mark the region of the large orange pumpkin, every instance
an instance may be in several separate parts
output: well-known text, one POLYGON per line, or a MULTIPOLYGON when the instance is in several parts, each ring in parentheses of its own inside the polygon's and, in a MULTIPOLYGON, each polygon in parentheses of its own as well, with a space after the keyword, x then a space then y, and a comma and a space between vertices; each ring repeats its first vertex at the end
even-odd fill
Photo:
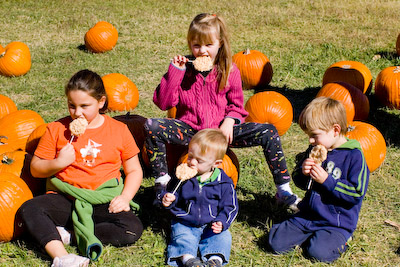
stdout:
POLYGON ((370 172, 372 172, 380 166, 384 160, 386 155, 386 145, 385 140, 380 131, 370 124, 363 122, 358 121, 354 121, 349 124, 348 129, 347 137, 351 139, 355 139, 359 141, 366 160, 366 162, 369 168, 370 172))
POLYGON ((100 21, 93 26, 85 35, 84 39, 86 48, 90 51, 96 53, 100 53, 108 51, 113 49, 117 42, 118 38, 118 32, 116 28, 111 24, 105 21, 100 21))
POLYGON ((139 94, 138 90, 136 86, 129 78, 124 75, 117 73, 112 73, 102 77, 108 99, 108 106, 109 110, 116 111, 125 111, 134 110, 138 104, 139 100, 139 94))
POLYGON ((335 82, 345 82, 350 84, 361 90, 364 94, 368 92, 372 89, 372 75, 369 69, 363 64, 359 62, 355 61, 341 61, 335 63, 328 67, 324 74, 322 84, 324 85, 328 83, 335 82))
POLYGON ((31 57, 29 49, 27 45, 21 42, 11 42, 4 48, 0 54, 0 74, 6 76, 18 76, 26 74, 30 70, 31 66, 31 57))
POLYGON ((11 173, 23 179, 30 189, 34 196, 44 194, 46 190, 46 179, 39 178, 35 178, 31 175, 30 168, 30 164, 32 159, 32 155, 20 150, 15 150, 17 151, 7 152, 0 155, 0 173, 11 173))
POLYGON ((400 109, 400 66, 392 66, 386 68, 379 73, 376 79, 375 84, 375 93, 380 102, 385 105, 393 109, 400 109))
POLYGON ((273 74, 273 70, 270 61, 266 55, 259 51, 247 49, 235 54, 232 59, 237 66, 240 71, 242 80, 245 88, 255 88, 265 86, 269 84, 272 78, 273 74))
POLYGON ((247 122, 266 123, 273 124, 276 128, 278 132, 281 136, 287 132, 291 125, 293 118, 293 108, 290 102, 286 97, 281 94, 277 92, 271 91, 266 91, 257 93, 250 97, 245 105, 245 109, 250 113, 246 119, 247 122))
MULTIPOLYGON (((236 156, 232 150, 228 149, 223 159, 223 161, 218 167, 224 170, 224 171, 227 175, 227 176, 231 178, 235 187, 236 187, 239 178, 240 168, 239 162, 236 156)), ((178 164, 183 163, 181 162, 186 162, 188 157, 187 152, 185 152, 180 158, 178 162, 178 164)))
POLYGON ((342 82, 337 82, 333 83, 328 83, 323 86, 318 93, 316 97, 324 96, 341 101, 343 104, 346 110, 347 119, 348 123, 354 120, 365 120, 368 118, 370 107, 368 97, 364 94, 357 88, 348 83, 342 82))
POLYGON ((39 125, 29 136, 26 143, 25 150, 27 152, 33 155, 36 149, 41 137, 43 136, 47 128, 47 123, 46 123, 39 125))
POLYGON ((40 125, 45 123, 40 115, 34 111, 30 110, 18 110, 7 115, 0 119, 0 136, 5 137, 2 141, 10 145, 14 150, 18 149, 25 150, 26 142, 30 134, 40 125))
POLYGON ((17 107, 13 100, 12 100, 8 97, 4 95, 0 95, 0 119, 6 115, 12 112, 17 111, 17 107))
POLYGON ((0 173, 0 242, 8 242, 17 237, 21 234, 21 230, 16 225, 16 215, 17 211, 23 203, 33 197, 31 191, 23 180, 17 176, 11 173, 0 173))

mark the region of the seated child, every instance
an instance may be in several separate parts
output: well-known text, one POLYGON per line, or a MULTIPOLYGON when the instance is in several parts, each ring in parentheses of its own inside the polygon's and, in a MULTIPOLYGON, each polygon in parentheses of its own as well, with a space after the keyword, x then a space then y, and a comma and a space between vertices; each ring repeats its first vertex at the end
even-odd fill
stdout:
POLYGON ((303 158, 297 165, 293 174, 294 183, 299 187, 307 191, 304 198, 298 205, 300 211, 290 218, 280 223, 273 225, 269 233, 269 243, 274 253, 286 253, 297 245, 301 245, 306 256, 323 262, 331 262, 337 259, 347 248, 347 242, 351 237, 356 228, 362 201, 366 193, 369 179, 369 170, 366 164, 365 159, 358 141, 346 138, 347 127, 346 112, 341 102, 325 97, 318 97, 308 104, 299 116, 299 124, 302 129, 309 137, 310 146, 306 152, 306 156, 310 152, 313 146, 322 145, 328 150, 326 160, 319 164, 309 157, 303 158))
POLYGON ((197 266, 221 266, 228 263, 231 249, 231 235, 228 229, 238 213, 238 206, 236 194, 232 180, 223 171, 217 167, 222 161, 227 149, 228 143, 223 133, 217 129, 203 129, 194 135, 190 142, 187 162, 188 166, 197 170, 196 176, 184 182, 175 195, 171 193, 165 193, 162 199, 162 203, 172 214, 174 218, 171 223, 171 238, 167 249, 168 263, 173 266, 180 264, 186 267, 197 266), (196 258, 199 252, 201 258, 196 258))

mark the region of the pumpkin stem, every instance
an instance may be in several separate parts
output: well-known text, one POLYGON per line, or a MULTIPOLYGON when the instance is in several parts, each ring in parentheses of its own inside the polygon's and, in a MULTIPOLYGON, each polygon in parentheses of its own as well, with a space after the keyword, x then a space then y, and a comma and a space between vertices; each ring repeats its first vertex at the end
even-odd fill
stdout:
POLYGON ((400 66, 396 66, 394 70, 393 69, 393 73, 399 73, 400 71, 400 66))
POLYGON ((245 55, 249 55, 251 53, 249 48, 248 48, 242 53, 245 55))
POLYGON ((9 165, 13 163, 13 159, 12 159, 8 157, 6 156, 8 155, 4 155, 1 161, 2 164, 6 164, 9 165))
POLYGON ((348 132, 350 132, 354 130, 355 128, 355 126, 349 125, 347 129, 348 132))
POLYGON ((4 56, 6 52, 4 50, 1 54, 0 52, 0 58, 4 56))
POLYGON ((0 136, 0 145, 4 145, 7 144, 3 142, 2 139, 4 139, 8 140, 8 137, 6 136, 0 136))

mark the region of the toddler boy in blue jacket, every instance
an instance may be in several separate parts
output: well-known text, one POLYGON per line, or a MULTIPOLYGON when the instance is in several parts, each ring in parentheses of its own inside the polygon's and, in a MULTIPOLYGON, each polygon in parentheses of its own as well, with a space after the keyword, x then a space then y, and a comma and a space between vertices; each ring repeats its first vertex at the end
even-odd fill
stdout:
POLYGON ((196 176, 184 182, 182 186, 178 189, 177 194, 167 193, 162 197, 162 203, 172 214, 174 218, 171 223, 171 238, 167 248, 168 264, 173 266, 182 265, 186 267, 203 266, 221 266, 229 262, 232 238, 228 228, 237 216, 238 210, 238 204, 236 194, 232 180, 222 170, 216 167, 221 163, 227 149, 228 143, 222 132, 217 129, 204 129, 195 134, 189 144, 188 157, 187 162, 188 166, 197 170, 196 176), (196 258, 199 252, 201 258, 196 258))
POLYGON ((331 262, 337 259, 347 248, 347 243, 356 228, 362 201, 367 190, 369 175, 369 171, 365 159, 358 141, 346 138, 347 126, 346 112, 341 102, 325 97, 318 97, 308 104, 299 116, 299 124, 302 129, 309 137, 310 146, 307 150, 304 157, 297 165, 293 174, 293 182, 300 188, 307 190, 303 199, 298 205, 300 211, 287 220, 272 226, 269 235, 269 243, 274 252, 283 253, 292 249, 297 245, 301 245, 306 256, 324 262, 331 262), (317 145, 324 145, 328 151, 326 160, 321 165, 317 164, 308 155, 312 148, 317 145))

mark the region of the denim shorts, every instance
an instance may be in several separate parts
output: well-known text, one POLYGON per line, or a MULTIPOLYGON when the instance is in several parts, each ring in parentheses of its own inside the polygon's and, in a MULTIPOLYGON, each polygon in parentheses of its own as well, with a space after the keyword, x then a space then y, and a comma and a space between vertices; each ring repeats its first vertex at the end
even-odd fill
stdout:
POLYGON ((198 227, 189 226, 172 220, 171 227, 171 239, 167 249, 168 262, 167 263, 172 266, 178 266, 178 261, 180 257, 187 254, 197 257, 199 253, 201 260, 206 261, 211 255, 218 255, 224 260, 224 265, 228 263, 230 255, 232 239, 229 230, 225 230, 218 234, 213 233, 213 232, 209 225, 205 225, 198 227))

